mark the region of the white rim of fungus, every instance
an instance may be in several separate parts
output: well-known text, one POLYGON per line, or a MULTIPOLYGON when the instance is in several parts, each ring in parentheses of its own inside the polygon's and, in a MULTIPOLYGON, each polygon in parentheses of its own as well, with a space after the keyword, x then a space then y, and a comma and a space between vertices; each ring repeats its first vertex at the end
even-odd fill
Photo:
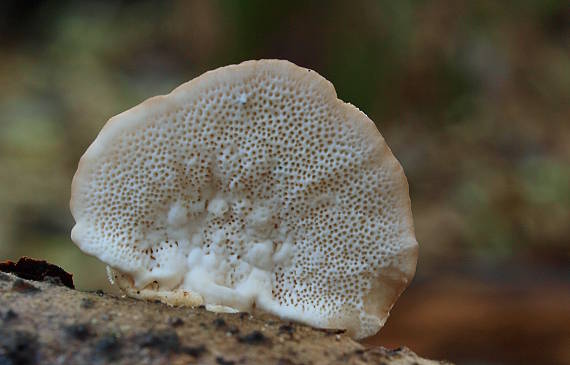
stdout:
POLYGON ((160 300, 172 305, 204 305, 216 311, 250 311, 257 309, 318 327, 347 329, 352 336, 360 339, 374 334, 382 327, 393 304, 415 274, 417 251, 406 176, 371 119, 355 107, 338 99, 332 84, 315 72, 281 60, 259 60, 223 67, 206 73, 176 88, 168 95, 154 97, 110 119, 82 157, 73 180, 70 207, 76 221, 71 239, 85 252, 110 265, 109 275, 129 296, 160 300))

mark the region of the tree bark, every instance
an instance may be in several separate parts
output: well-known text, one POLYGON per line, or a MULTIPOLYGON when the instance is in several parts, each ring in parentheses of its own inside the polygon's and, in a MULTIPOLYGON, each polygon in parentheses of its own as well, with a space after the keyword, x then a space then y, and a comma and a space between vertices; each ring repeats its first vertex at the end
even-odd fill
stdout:
POLYGON ((265 314, 226 314, 209 312, 202 308, 179 308, 96 292, 82 292, 65 287, 58 278, 43 277, 44 282, 23 279, 15 274, 0 272, 0 364, 177 364, 278 364, 283 365, 306 364, 337 364, 434 365, 443 363, 422 359, 406 348, 391 350, 380 347, 368 349, 338 331, 325 331, 294 323, 283 321, 265 314))

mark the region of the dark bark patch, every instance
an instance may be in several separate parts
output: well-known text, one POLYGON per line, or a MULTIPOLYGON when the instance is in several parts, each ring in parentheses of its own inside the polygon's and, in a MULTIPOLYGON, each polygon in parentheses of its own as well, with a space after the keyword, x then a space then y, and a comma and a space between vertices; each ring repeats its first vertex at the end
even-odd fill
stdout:
POLYGON ((295 332, 295 328, 290 324, 284 324, 286 325, 281 325, 278 330, 279 334, 292 334, 295 332))
POLYGON ((24 331, 7 332, 1 331, 0 336, 0 362, 2 364, 17 364, 26 365, 37 364, 38 352, 38 342, 36 337, 32 334, 24 331))
POLYGON ((178 336, 176 332, 172 330, 161 330, 159 331, 152 331, 139 335, 136 341, 139 345, 141 347, 156 349, 157 350, 164 353, 171 352, 180 352, 180 341, 178 336))
POLYGON ((385 352, 390 356, 396 358, 401 356, 402 354, 403 348, 399 347, 397 348, 393 349, 389 349, 385 352))
POLYGON ((179 317, 169 317, 167 321, 169 325, 176 328, 181 326, 184 325, 184 321, 179 317))
POLYGON ((175 331, 167 328, 166 330, 152 331, 135 336, 134 343, 138 343, 140 347, 154 349, 162 353, 183 353, 192 356, 196 358, 199 357, 207 351, 207 349, 204 345, 192 346, 182 346, 179 337, 175 331))
POLYGON ((24 279, 43 282, 44 281, 53 284, 65 286, 74 290, 73 276, 61 268, 46 261, 33 259, 28 257, 21 257, 16 264, 10 260, 6 261, 0 262, 0 271, 11 273, 19 277, 24 279))
POLYGON ((103 358, 111 361, 116 359, 120 356, 120 352, 121 346, 120 342, 116 335, 112 334, 107 334, 100 338, 95 344, 93 348, 93 355, 98 358, 103 358))
POLYGON ((255 330, 243 336, 238 337, 238 341, 241 343, 252 345, 259 345, 268 343, 269 341, 260 331, 256 330, 255 330))
POLYGON ((207 349, 204 345, 194 346, 196 347, 187 346, 182 348, 181 352, 187 354, 196 358, 199 357, 207 351, 207 349))
POLYGON ((224 328, 226 327, 226 323, 224 319, 217 317, 219 318, 214 319, 212 323, 218 329, 224 328))
POLYGON ((64 329, 68 337, 82 341, 84 341, 91 337, 93 335, 88 324, 82 323, 78 323, 80 324, 75 324, 65 327, 64 329))
POLYGON ((315 329, 317 330, 324 333, 328 336, 337 335, 345 333, 347 331, 344 329, 315 329))
POLYGON ((6 323, 9 322, 14 321, 18 318, 18 314, 14 311, 12 309, 8 309, 8 310, 1 314, 0 318, 6 323))

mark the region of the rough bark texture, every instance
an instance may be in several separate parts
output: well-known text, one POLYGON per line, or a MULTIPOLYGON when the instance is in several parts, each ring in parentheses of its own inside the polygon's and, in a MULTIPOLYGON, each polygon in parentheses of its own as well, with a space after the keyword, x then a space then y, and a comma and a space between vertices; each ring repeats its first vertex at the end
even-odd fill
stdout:
POLYGON ((211 313, 202 308, 173 308, 160 303, 145 302, 96 292, 81 292, 57 284, 57 280, 42 282, 26 280, 12 274, 0 272, 0 364, 103 364, 107 363, 126 364, 278 364, 282 365, 305 364, 353 364, 416 365, 441 363, 420 358, 406 348, 391 350, 380 348, 368 349, 339 332, 318 330, 302 325, 281 321, 268 315, 232 314, 211 313))

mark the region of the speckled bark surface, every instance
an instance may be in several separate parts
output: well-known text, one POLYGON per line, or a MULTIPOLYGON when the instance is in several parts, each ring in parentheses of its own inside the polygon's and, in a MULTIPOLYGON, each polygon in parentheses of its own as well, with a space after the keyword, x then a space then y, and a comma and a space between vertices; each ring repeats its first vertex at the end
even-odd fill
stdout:
POLYGON ((438 362, 421 359, 407 349, 389 350, 383 348, 367 349, 341 333, 318 330, 263 315, 211 313, 202 308, 178 308, 109 295, 99 292, 92 293, 78 291, 50 283, 25 280, 10 274, 0 272, 0 364, 185 364, 277 364, 282 365, 305 364, 395 364, 439 364, 438 362))

